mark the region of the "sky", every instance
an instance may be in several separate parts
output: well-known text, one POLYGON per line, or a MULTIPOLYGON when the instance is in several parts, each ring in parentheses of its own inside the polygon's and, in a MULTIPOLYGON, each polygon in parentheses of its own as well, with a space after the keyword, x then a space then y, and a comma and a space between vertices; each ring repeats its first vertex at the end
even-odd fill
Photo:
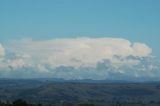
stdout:
POLYGON ((160 49, 159 50, 160 29, 160 1, 158 0, 13 0, 0 0, 0 62, 1 64, 0 69, 1 77, 16 77, 20 75, 24 77, 59 77, 67 79, 116 79, 117 75, 128 80, 134 80, 138 78, 140 80, 160 79, 156 74, 160 74, 159 69, 160 49), (100 69, 102 74, 98 74, 100 69), (70 70, 66 72, 62 72, 65 70, 70 70), (133 68, 137 65, 137 69, 133 68), (35 71, 40 69, 40 72, 35 71), (19 72, 20 70, 24 71, 19 72))

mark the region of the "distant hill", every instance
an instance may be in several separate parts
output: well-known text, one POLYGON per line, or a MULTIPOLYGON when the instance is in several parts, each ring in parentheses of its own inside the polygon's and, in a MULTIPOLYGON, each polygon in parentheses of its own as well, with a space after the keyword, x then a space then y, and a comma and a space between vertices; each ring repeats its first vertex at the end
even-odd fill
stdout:
POLYGON ((120 100, 124 102, 127 101, 134 102, 132 101, 137 102, 141 100, 145 102, 151 101, 153 100, 159 102, 160 100, 160 83, 156 82, 157 83, 148 82, 150 83, 138 83, 119 81, 111 81, 107 82, 90 80, 72 80, 68 81, 61 79, 10 79, 0 79, 0 100, 5 100, 12 101, 18 99, 23 99, 30 102, 37 103, 41 102, 44 103, 52 103, 65 101, 74 103, 87 102, 94 102, 102 104, 106 104, 104 103, 107 102, 115 100, 120 100))

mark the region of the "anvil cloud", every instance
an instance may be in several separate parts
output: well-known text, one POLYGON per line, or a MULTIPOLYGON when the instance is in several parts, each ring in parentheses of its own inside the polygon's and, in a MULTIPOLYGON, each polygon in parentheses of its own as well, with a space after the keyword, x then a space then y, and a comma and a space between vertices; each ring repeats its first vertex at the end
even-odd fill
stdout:
MULTIPOLYGON (((140 77, 138 78, 144 77, 148 78, 156 75, 154 74, 157 73, 157 66, 153 62, 152 49, 147 45, 143 43, 139 42, 131 42, 128 40, 121 38, 64 38, 62 39, 40 40, 25 39, 17 41, 13 41, 9 44, 5 45, 4 46, 7 52, 5 57, 1 60, 1 64, 5 64, 0 66, 0 70, 7 70, 5 71, 1 71, 1 77, 10 77, 15 76, 20 73, 24 77, 52 77, 68 79, 107 79, 111 78, 114 79, 121 75, 124 79, 133 78, 140 77)), ((0 44, 0 53, 1 57, 4 56, 4 49, 0 44)))

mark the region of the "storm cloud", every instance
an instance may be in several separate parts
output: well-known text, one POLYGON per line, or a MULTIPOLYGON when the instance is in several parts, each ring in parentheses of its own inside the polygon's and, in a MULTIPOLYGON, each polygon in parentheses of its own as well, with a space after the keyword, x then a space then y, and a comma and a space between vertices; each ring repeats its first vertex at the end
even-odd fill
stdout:
MULTIPOLYGON (((1 77, 17 77, 19 76, 28 78, 37 77, 63 78, 66 79, 115 79, 119 78, 123 80, 129 80, 129 79, 133 80, 137 78, 141 79, 157 78, 158 68, 159 70, 158 64, 152 55, 152 49, 147 45, 143 43, 139 42, 130 42, 129 40, 121 38, 65 38, 61 39, 41 40, 24 39, 22 40, 13 41, 8 44, 4 46, 7 53, 4 59, 0 61, 1 63, 0 67, 0 71, 1 77)), ((0 56, 4 56, 4 49, 0 44, 0 56)))

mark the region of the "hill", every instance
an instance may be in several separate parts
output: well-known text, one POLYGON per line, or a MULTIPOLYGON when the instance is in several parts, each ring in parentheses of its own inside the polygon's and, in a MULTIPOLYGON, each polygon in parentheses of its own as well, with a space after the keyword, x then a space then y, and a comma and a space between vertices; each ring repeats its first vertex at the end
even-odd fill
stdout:
POLYGON ((100 83, 82 82, 81 81, 77 82, 68 82, 70 81, 65 82, 61 81, 45 80, 40 80, 32 79, 28 80, 22 79, 17 80, 9 79, 1 79, 0 82, 0 100, 5 101, 13 101, 17 99, 22 99, 27 101, 31 103, 55 104, 59 103, 66 102, 74 104, 81 103, 92 103, 99 104, 99 105, 112 104, 112 102, 118 102, 116 101, 123 103, 127 102, 128 103, 137 103, 141 102, 145 103, 149 103, 154 101, 156 103, 160 103, 160 83, 156 82, 156 83, 152 82, 148 83, 100 83))

